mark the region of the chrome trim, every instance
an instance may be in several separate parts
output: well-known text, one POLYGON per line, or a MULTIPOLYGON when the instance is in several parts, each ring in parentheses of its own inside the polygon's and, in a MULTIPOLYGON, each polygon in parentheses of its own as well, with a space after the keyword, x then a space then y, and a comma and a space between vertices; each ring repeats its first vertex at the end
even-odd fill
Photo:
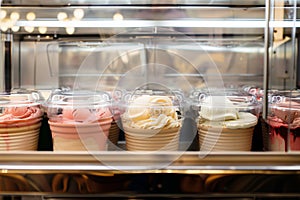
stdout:
MULTIPOLYGON (((265 13, 265 20, 264 39, 264 45, 265 49, 264 54, 264 73, 263 71, 264 76, 263 83, 264 93, 264 97, 267 97, 269 85, 269 50, 270 44, 269 37, 270 31, 269 33, 270 11, 270 0, 266 0, 265 13)), ((263 106, 262 115, 263 119, 267 120, 268 110, 268 100, 267 98, 263 98, 263 106)))
POLYGON ((271 173, 299 173, 300 167, 300 156, 299 152, 207 152, 183 152, 179 151, 173 152, 130 152, 126 151, 110 152, 70 152, 3 152, 0 156, 0 173, 17 173, 28 172, 32 173, 59 172, 70 172, 74 173, 91 172, 96 172, 100 171, 104 173, 141 173, 148 172, 159 173, 164 172, 197 173, 216 173, 216 170, 220 170, 225 173, 262 173, 266 172, 271 173))
POLYGON ((100 19, 96 21, 86 21, 88 20, 80 21, 72 21, 68 22, 64 21, 26 21, 22 20, 16 22, 16 26, 22 26, 20 27, 30 26, 35 27, 44 26, 46 22, 47 27, 73 27, 78 28, 76 27, 87 28, 123 28, 140 27, 138 28, 147 27, 196 27, 194 28, 201 27, 205 27, 210 28, 214 27, 235 28, 261 28, 265 27, 265 21, 253 20, 242 21, 230 20, 171 20, 129 20, 115 21, 107 19, 100 19))
POLYGON ((6 5, 44 5, 42 6, 48 5, 55 6, 59 5, 61 6, 66 5, 64 6, 83 5, 87 5, 91 4, 96 5, 137 5, 150 4, 160 5, 158 4, 167 5, 179 5, 177 4, 184 5, 239 5, 250 5, 254 6, 259 5, 264 5, 264 0, 249 0, 245 1, 237 0, 229 0, 231 1, 225 0, 200 0, 202 1, 196 0, 165 0, 161 1, 153 0, 101 0, 54 0, 48 1, 46 0, 42 1, 28 0, 24 1, 20 0, 11 0, 3 3, 1 4, 6 5))

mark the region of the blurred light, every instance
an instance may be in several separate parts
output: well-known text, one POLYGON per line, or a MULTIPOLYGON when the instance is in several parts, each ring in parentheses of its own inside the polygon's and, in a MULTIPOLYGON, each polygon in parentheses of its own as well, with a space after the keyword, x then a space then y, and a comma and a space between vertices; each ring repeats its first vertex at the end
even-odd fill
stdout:
POLYGON ((25 26, 24 28, 26 32, 32 33, 34 31, 34 27, 29 26, 25 26))
POLYGON ((68 17, 66 13, 64 12, 59 12, 57 15, 57 19, 60 21, 62 21, 66 19, 68 17))
POLYGON ((27 12, 26 19, 30 21, 31 21, 35 20, 36 16, 34 12, 29 12, 28 14, 27 12))
POLYGON ((66 30, 67 34, 71 35, 72 34, 75 32, 75 28, 73 27, 66 27, 66 30))
POLYGON ((19 26, 14 26, 10 28, 12 29, 11 30, 14 32, 18 32, 20 28, 19 26))
POLYGON ((0 19, 4 19, 6 17, 7 13, 5 10, 0 10, 0 19))
POLYGON ((78 20, 81 20, 83 18, 84 14, 84 10, 82 9, 75 9, 73 13, 74 17, 78 20))
POLYGON ((80 21, 80 20, 74 17, 70 18, 72 19, 66 19, 63 21, 80 21))
POLYGON ((123 15, 119 13, 115 13, 113 17, 113 20, 117 20, 120 21, 124 19, 123 15))
POLYGON ((6 31, 14 25, 14 23, 10 20, 6 18, 2 20, 0 26, 1 26, 1 30, 4 31, 6 31))
POLYGON ((5 32, 6 31, 7 31, 9 27, 8 27, 7 23, 1 23, 0 26, 1 26, 1 30, 5 32))
POLYGON ((47 27, 38 27, 39 33, 44 34, 47 32, 47 27))
POLYGON ((8 27, 10 28, 14 26, 16 22, 16 21, 8 19, 5 20, 5 21, 8 27))
POLYGON ((10 15, 10 19, 16 21, 20 18, 20 14, 17 12, 12 12, 10 15))

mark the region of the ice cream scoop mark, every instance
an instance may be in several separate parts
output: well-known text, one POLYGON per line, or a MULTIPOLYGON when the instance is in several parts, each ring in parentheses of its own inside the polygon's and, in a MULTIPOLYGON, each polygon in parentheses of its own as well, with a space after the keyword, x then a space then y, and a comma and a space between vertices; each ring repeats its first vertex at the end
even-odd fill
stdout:
POLYGON ((156 117, 160 115, 161 113, 162 115, 162 110, 158 108, 157 109, 153 108, 155 109, 151 109, 150 114, 151 116, 156 117))

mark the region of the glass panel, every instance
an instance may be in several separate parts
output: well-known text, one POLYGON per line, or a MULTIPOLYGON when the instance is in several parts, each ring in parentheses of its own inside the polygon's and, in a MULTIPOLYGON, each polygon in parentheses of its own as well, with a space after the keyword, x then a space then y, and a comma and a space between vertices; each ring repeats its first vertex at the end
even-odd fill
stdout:
POLYGON ((298 35, 297 27, 298 25, 298 19, 297 15, 298 10, 296 1, 287 2, 275 1, 273 4, 270 25, 270 39, 271 45, 270 50, 269 81, 268 102, 268 111, 269 111, 267 120, 268 128, 268 132, 265 136, 266 143, 265 145, 266 149, 273 151, 300 151, 299 127, 299 117, 297 113, 299 112, 299 91, 295 90, 297 87, 297 77, 298 35))
POLYGON ((223 28, 223 34, 263 34, 259 29, 264 27, 264 6, 255 5, 246 8, 243 6, 233 6, 235 7, 219 6, 215 7, 209 6, 188 5, 180 6, 157 6, 155 7, 142 5, 124 6, 82 6, 78 7, 72 6, 59 8, 55 7, 10 7, 2 6, 1 10, 7 14, 2 21, 2 31, 11 31, 16 34, 62 34, 66 35, 83 34, 117 34, 121 32, 128 32, 128 28, 147 27, 166 27, 182 28, 182 31, 187 34, 207 34, 213 32, 215 28, 223 28), (247 31, 240 30, 243 28, 252 28, 247 31), (204 30, 202 28, 209 28, 204 30))

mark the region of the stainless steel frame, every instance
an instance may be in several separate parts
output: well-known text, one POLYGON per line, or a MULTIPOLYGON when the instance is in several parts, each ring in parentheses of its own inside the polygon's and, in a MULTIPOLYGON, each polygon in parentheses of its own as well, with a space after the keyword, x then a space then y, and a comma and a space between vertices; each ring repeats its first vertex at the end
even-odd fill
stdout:
MULTIPOLYGON (((92 88, 100 73, 103 85, 108 86, 112 83, 116 84, 133 66, 156 62, 176 69, 192 85, 200 88, 211 79, 215 82, 215 73, 208 71, 214 67, 221 72, 224 85, 234 87, 235 83, 263 87, 266 97, 268 88, 289 90, 296 86, 295 72, 297 68, 296 56, 298 50, 296 37, 300 25, 298 14, 299 1, 286 1, 283 9, 286 16, 281 20, 274 20, 274 1, 251 0, 247 1, 234 0, 200 1, 194 0, 136 1, 104 0, 100 1, 92 0, 56 1, 13 0, 2 2, 2 8, 9 12, 17 11, 21 13, 21 18, 14 24, 21 27, 21 31, 5 33, 13 37, 12 50, 12 71, 13 89, 22 88, 40 90, 47 97, 51 89, 67 86, 72 87, 77 83, 84 83, 85 88, 92 88), (87 16, 81 21, 60 21, 56 19, 57 12, 64 11, 70 15, 77 8, 83 8, 87 16), (183 11, 188 15, 176 17, 172 14, 165 18, 155 14, 144 14, 155 11, 165 12, 169 10, 183 11), (47 34, 39 33, 37 27, 30 33, 25 31, 24 26, 32 26, 36 27, 45 25, 49 28, 47 34), (284 28, 284 39, 273 42, 273 31, 277 28, 284 28), (25 14, 34 10, 37 14, 36 20, 25 20, 25 14), (113 20, 112 16, 117 12, 122 13, 125 18, 121 21, 113 20), (76 29, 74 35, 66 33, 65 27, 72 27, 76 29), (170 58, 169 54, 176 55, 170 58)), ((276 198, 297 197, 299 190, 287 190, 286 194, 264 190, 252 190, 246 191, 242 190, 225 192, 219 188, 207 189, 227 176, 241 182, 240 175, 245 175, 244 180, 249 178, 253 184, 258 177, 272 180, 273 176, 287 178, 296 177, 295 183, 299 180, 300 152, 210 152, 188 151, 166 152, 136 152, 118 151, 96 152, 63 152, 39 151, 37 152, 1 152, 0 157, 0 179, 3 187, 0 196, 20 197, 24 199, 36 196, 46 199, 70 198, 80 194, 85 194, 79 197, 100 197, 107 198, 113 196, 147 198, 155 196, 170 198, 176 196, 182 198, 220 198, 225 197, 249 199, 278 197, 276 198), (195 185, 199 188, 206 185, 206 189, 194 191, 184 190, 166 193, 154 193, 149 189, 147 195, 136 194, 136 190, 117 188, 110 193, 101 178, 119 176, 130 176, 125 182, 135 180, 135 175, 141 175, 153 180, 159 180, 158 176, 165 176, 169 175, 173 178, 182 175, 186 178, 197 177, 195 185), (91 189, 92 183, 98 187, 91 189)), ((4 59, 0 59, 0 89, 5 88, 4 75, 4 59)), ((4 58, 3 39, 1 39, 0 57, 4 58)), ((167 74, 168 78, 176 78, 178 74, 167 74)), ((266 118, 267 108, 262 115, 266 118)), ((269 103, 265 97, 264 104, 269 103)))

